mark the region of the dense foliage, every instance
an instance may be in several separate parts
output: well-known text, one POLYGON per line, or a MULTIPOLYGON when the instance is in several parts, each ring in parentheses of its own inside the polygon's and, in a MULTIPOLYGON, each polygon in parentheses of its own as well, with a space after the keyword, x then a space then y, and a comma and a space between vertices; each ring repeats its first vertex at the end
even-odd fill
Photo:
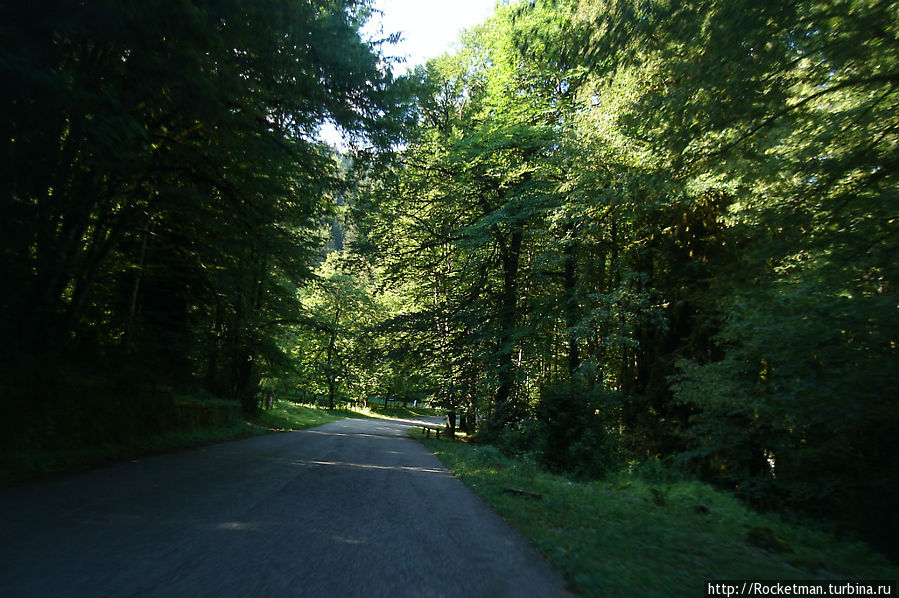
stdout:
POLYGON ((403 319, 421 351, 433 356, 432 384, 445 407, 482 417, 478 434, 558 468, 602 472, 615 464, 659 456, 729 488, 760 505, 798 507, 842 521, 886 546, 897 530, 890 499, 896 492, 897 359, 897 144, 899 140, 899 18, 888 2, 633 2, 629 0, 544 1, 512 4, 465 37, 460 50, 419 69, 418 126, 394 167, 368 181, 358 202, 360 227, 390 279, 403 282, 418 316, 403 319))
POLYGON ((27 5, 4 3, 2 13, 0 153, 0 261, 3 283, 0 295, 2 419, 16 428, 3 438, 42 444, 66 429, 78 431, 137 404, 164 400, 159 388, 202 386, 210 392, 239 400, 248 412, 256 409, 259 379, 288 367, 280 338, 287 323, 303 320, 296 288, 309 279, 340 181, 338 163, 329 147, 316 140, 318 128, 328 120, 356 138, 384 144, 401 122, 402 103, 376 42, 363 42, 358 31, 370 14, 369 3, 352 0, 179 2, 75 2, 47 0, 27 5))

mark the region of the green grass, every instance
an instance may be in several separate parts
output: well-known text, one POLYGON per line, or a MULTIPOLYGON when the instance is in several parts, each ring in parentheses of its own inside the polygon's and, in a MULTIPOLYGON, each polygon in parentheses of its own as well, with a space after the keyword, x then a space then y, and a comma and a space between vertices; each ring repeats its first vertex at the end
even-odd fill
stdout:
POLYGON ((272 431, 270 432, 297 430, 313 427, 348 418, 367 417, 362 411, 340 408, 329 410, 319 406, 298 404, 286 401, 276 401, 272 410, 262 412, 249 420, 251 424, 260 428, 260 432, 272 431))
POLYGON ((861 543, 843 540, 822 532, 782 521, 779 517, 755 512, 729 494, 695 481, 651 482, 640 476, 623 474, 606 481, 585 483, 546 473, 533 464, 506 458, 495 447, 423 438, 419 429, 409 433, 427 446, 457 476, 523 535, 530 539, 583 596, 702 596, 704 579, 897 579, 899 569, 861 543), (503 492, 508 487, 541 494, 540 499, 503 492))
MULTIPOLYGON (((183 429, 159 435, 135 436, 124 441, 99 443, 88 446, 68 446, 62 449, 48 450, 12 451, 0 457, 0 485, 6 485, 62 473, 77 472, 116 462, 198 446, 244 438, 269 433, 305 429, 348 418, 382 417, 405 418, 439 415, 438 411, 429 408, 393 407, 385 408, 372 403, 369 408, 342 407, 332 410, 313 405, 306 405, 285 401, 276 401, 272 410, 264 411, 251 418, 240 418, 214 425, 203 426, 195 421, 192 429, 183 429)), ((196 403, 187 397, 180 397, 183 402, 196 403)), ((211 405, 223 401, 206 401, 211 405)), ((197 412, 191 411, 192 416, 197 417, 197 412)))
POLYGON ((297 430, 321 425, 350 417, 366 417, 363 413, 342 409, 330 411, 323 408, 278 401, 272 410, 263 412, 252 418, 239 418, 222 425, 175 431, 159 435, 133 437, 124 442, 110 442, 87 446, 73 446, 55 450, 11 451, 0 458, 0 484, 8 484, 37 479, 56 474, 81 471, 124 460, 274 432, 297 430))
POLYGON ((385 407, 371 403, 368 407, 358 406, 344 406, 330 410, 313 405, 298 404, 286 401, 277 401, 273 410, 263 412, 250 420, 255 425, 260 426, 270 431, 278 431, 297 430, 320 425, 347 418, 413 418, 440 415, 437 410, 421 407, 416 408, 408 407, 385 407))
POLYGON ((398 406, 385 408, 381 403, 369 402, 368 407, 360 407, 352 408, 355 412, 369 417, 404 418, 412 418, 436 416, 440 416, 444 414, 439 410, 426 407, 406 407, 398 406))
POLYGON ((264 429, 244 420, 236 420, 227 426, 202 429, 175 431, 166 434, 135 438, 126 442, 111 442, 88 446, 75 446, 53 450, 13 451, 5 455, 0 463, 0 484, 7 484, 36 479, 55 474, 77 472, 120 461, 186 448, 237 439, 264 433, 264 429))

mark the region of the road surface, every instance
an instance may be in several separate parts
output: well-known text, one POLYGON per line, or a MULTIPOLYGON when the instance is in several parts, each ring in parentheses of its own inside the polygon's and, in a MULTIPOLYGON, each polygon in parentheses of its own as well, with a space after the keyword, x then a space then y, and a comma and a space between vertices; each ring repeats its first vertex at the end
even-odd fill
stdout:
POLYGON ((434 456, 406 435, 408 421, 350 419, 303 431, 269 435, 150 458, 41 483, 0 490, 0 597, 118 596, 213 597, 302 596, 345 597, 405 596, 534 597, 566 596, 565 583, 537 552, 447 471, 434 456))

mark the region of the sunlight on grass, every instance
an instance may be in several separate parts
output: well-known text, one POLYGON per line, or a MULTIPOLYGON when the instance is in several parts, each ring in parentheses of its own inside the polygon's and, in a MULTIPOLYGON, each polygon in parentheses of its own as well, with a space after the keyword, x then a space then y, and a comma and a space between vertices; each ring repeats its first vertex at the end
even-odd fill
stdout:
POLYGON ((367 417, 380 418, 390 418, 401 419, 440 416, 444 414, 441 411, 427 407, 385 407, 371 401, 367 406, 360 406, 350 407, 349 409, 359 414, 367 417))
MULTIPOLYGON (((204 420, 200 417, 194 424, 196 428, 172 431, 162 435, 134 436, 124 441, 99 443, 91 446, 73 446, 52 450, 12 451, 5 454, 0 462, 0 484, 8 484, 64 472, 82 471, 103 465, 165 452, 275 432, 302 430, 349 418, 411 418, 439 415, 438 411, 427 408, 381 407, 374 405, 370 407, 342 407, 332 410, 315 405, 299 404, 287 401, 275 401, 273 408, 246 419, 238 417, 229 422, 201 424, 204 420)), ((220 400, 206 403, 229 403, 220 400)))
POLYGON ((549 561, 585 596, 701 596, 705 579, 896 579, 899 569, 863 544, 834 537, 823 532, 788 523, 775 516, 758 514, 730 495, 695 481, 653 482, 635 475, 620 475, 601 482, 577 482, 541 471, 535 464, 505 458, 495 447, 426 439, 410 429, 410 435, 424 443, 459 478, 540 549, 549 561), (511 488, 541 495, 540 499, 507 491, 511 488))
POLYGON ((285 401, 276 401, 272 410, 264 411, 250 419, 251 423, 262 428, 267 431, 288 431, 309 428, 352 417, 365 417, 365 415, 353 410, 345 409, 328 410, 319 406, 299 404, 285 401))
POLYGON ((368 406, 356 405, 347 405, 331 410, 316 405, 300 404, 287 401, 276 401, 273 409, 263 412, 250 420, 255 424, 266 428, 272 431, 297 430, 316 426, 347 418, 379 418, 383 419, 396 418, 414 418, 441 415, 439 411, 423 407, 391 407, 385 408, 372 403, 368 406))

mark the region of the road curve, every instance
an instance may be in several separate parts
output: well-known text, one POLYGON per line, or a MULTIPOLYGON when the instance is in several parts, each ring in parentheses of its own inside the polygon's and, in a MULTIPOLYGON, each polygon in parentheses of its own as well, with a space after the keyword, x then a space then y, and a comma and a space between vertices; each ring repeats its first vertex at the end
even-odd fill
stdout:
POLYGON ((47 482, 0 490, 0 597, 64 596, 207 596, 224 597, 291 596, 355 597, 390 596, 440 597, 567 596, 564 580, 529 545, 447 471, 434 456, 406 435, 407 421, 349 419, 308 430, 264 436, 146 459, 47 482))

